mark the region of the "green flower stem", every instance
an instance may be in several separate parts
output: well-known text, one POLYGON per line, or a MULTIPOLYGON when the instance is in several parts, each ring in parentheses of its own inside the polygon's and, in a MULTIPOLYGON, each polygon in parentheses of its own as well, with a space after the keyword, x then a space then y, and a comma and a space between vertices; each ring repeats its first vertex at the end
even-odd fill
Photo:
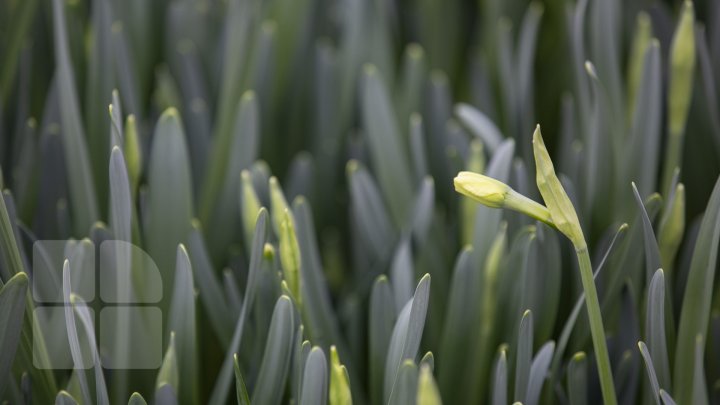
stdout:
POLYGON ((616 405, 617 403, 614 385, 613 381, 600 308, 597 292, 594 282, 591 262, 587 246, 576 246, 576 252, 579 264, 582 283, 586 298, 586 304, 595 354, 596 358, 603 399, 605 405, 616 405))

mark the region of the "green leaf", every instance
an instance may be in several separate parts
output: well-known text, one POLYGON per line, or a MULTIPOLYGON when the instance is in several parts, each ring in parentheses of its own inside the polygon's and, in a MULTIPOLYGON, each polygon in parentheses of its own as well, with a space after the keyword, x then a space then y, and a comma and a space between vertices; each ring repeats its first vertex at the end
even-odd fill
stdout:
POLYGON ((658 237, 658 241, 661 257, 662 267, 672 275, 676 255, 682 240, 685 229, 685 188, 682 183, 678 183, 674 191, 668 198, 667 205, 663 212, 659 226, 658 237))
MULTIPOLYGON (((645 53, 642 76, 632 119, 632 127, 630 136, 629 145, 626 150, 625 163, 628 168, 624 178, 637 182, 640 196, 647 196, 656 189, 656 180, 658 176, 658 159, 660 151, 661 137, 662 101, 662 88, 656 84, 661 81, 660 46, 658 40, 652 40, 645 53)), ((620 182, 622 190, 626 183, 620 182)))
POLYGON ((316 346, 312 348, 307 358, 304 369, 304 374, 300 400, 298 405, 326 405, 328 397, 328 381, 327 360, 322 349, 316 346))
POLYGON ((93 173, 90 166, 84 132, 80 117, 79 104, 68 44, 64 7, 62 0, 53 0, 53 10, 55 53, 55 62, 57 66, 57 80, 60 99, 59 103, 62 127, 63 143, 70 190, 69 194, 74 224, 74 235, 84 235, 98 218, 99 214, 93 180, 93 173))
POLYGON ((217 200, 201 208, 206 211, 200 211, 200 219, 203 224, 207 224, 207 229, 212 231, 207 234, 209 246, 217 246, 210 251, 220 254, 220 249, 224 248, 231 243, 240 219, 237 208, 237 200, 241 185, 239 177, 242 170, 249 168, 257 156, 260 140, 259 109, 257 98, 253 92, 249 91, 243 94, 238 106, 232 142, 229 146, 229 158, 223 177, 222 187, 218 192, 217 200))
POLYGON ((188 239, 188 248, 194 276, 194 281, 198 288, 200 300, 204 306, 205 312, 208 316, 215 333, 224 349, 227 349, 231 339, 233 319, 227 309, 229 305, 223 293, 222 288, 210 261, 206 248, 199 221, 193 220, 191 230, 188 239))
POLYGON ((27 274, 21 271, 11 278, 0 290, 0 325, 3 325, 3 329, 0 333, 0 396, 5 390, 10 380, 10 372, 19 343, 25 309, 25 302, 27 294, 29 282, 27 274))
POLYGON ((160 117, 156 126, 148 171, 147 219, 145 229, 145 240, 148 252, 156 263, 161 273, 164 285, 174 285, 175 258, 177 245, 185 241, 189 233, 193 212, 192 188, 189 163, 184 133, 178 112, 174 109, 168 109, 160 117))
POLYGON ((233 355, 239 351, 246 319, 254 301, 254 295, 256 291, 256 282, 262 263, 264 252, 264 246, 267 239, 267 230, 268 212, 262 207, 258 214, 252 244, 246 289, 240 314, 220 372, 216 380, 209 402, 210 404, 217 405, 224 404, 226 400, 230 387, 233 370, 233 355))
POLYGON ((632 187, 636 203, 642 223, 646 266, 646 278, 649 279, 654 272, 662 267, 661 262, 660 254, 657 241, 652 226, 652 224, 646 211, 642 200, 634 181, 632 187))
POLYGON ((664 405, 676 405, 676 403, 672 397, 665 391, 662 389, 660 389, 660 396, 662 400, 664 405))
POLYGON ((175 276, 175 281, 169 315, 168 328, 176 333, 175 343, 178 360, 179 377, 182 382, 182 386, 176 386, 178 396, 184 402, 197 403, 199 399, 198 366, 198 347, 196 325, 195 292, 191 263, 184 245, 180 244, 177 248, 175 276))
POLYGON ((367 137, 370 154, 383 194, 387 202, 395 224, 400 226, 408 221, 406 202, 411 200, 412 192, 412 178, 406 148, 390 102, 386 87, 377 70, 373 65, 366 65, 364 69, 363 80, 361 87, 361 99, 363 126, 367 137))
POLYGON ((638 346, 644 361, 647 373, 650 383, 652 398, 654 398, 656 404, 660 404, 659 392, 660 386, 655 369, 651 355, 648 350, 644 342, 638 342, 638 346))
POLYGON ((413 292, 412 287, 414 280, 414 271, 409 240, 403 239, 398 246, 390 268, 390 279, 393 289, 395 301, 395 305, 398 313, 400 312, 409 299, 411 299, 413 292))
POLYGON ((708 405, 708 400, 706 384, 706 380, 703 361, 704 356, 705 342, 701 334, 696 337, 695 348, 695 354, 694 358, 695 362, 692 380, 692 403, 699 405, 708 405))
POLYGON ((482 145, 486 146, 491 154, 495 152, 503 141, 504 137, 502 133, 492 120, 479 110, 468 104, 460 103, 455 106, 455 114, 463 125, 470 131, 470 133, 478 138, 482 141, 482 145))
POLYGON ((670 49, 669 63, 667 104, 667 117, 668 137, 661 191, 668 192, 675 168, 682 168, 683 139, 692 95, 694 74, 696 59, 695 30, 695 15, 692 1, 686 0, 683 4, 682 12, 675 31, 670 49))
POLYGON ((697 238, 688 275, 680 318, 675 356, 673 392, 679 403, 684 404, 693 403, 692 396, 692 382, 695 365, 695 340, 697 335, 703 335, 707 329, 709 320, 712 296, 712 289, 717 262, 718 250, 718 244, 720 240, 720 179, 717 180, 706 209, 697 238))
POLYGON ((588 397, 587 390, 587 359, 584 352, 577 352, 572 358, 568 366, 567 375, 567 386, 569 403, 576 405, 583 405, 587 404, 588 397))
POLYGON ((241 180, 240 203, 242 221, 244 232, 244 239, 248 250, 248 254, 252 243, 255 226, 255 222, 258 216, 258 212, 262 206, 255 190, 250 172, 244 169, 241 173, 241 180))
POLYGON ((418 284, 413 298, 408 302, 400 313, 394 327, 390 341, 385 367, 384 388, 384 398, 388 401, 398 379, 398 374, 403 361, 407 359, 413 360, 417 354, 422 336, 429 299, 430 285, 430 274, 425 274, 418 284))
POLYGON ((102 405, 108 405, 109 401, 99 355, 97 349, 93 322, 88 307, 82 299, 71 291, 70 264, 66 258, 63 265, 63 292, 66 327, 71 354, 75 371, 79 378, 84 400, 88 403, 96 403, 102 405), (85 373, 85 369, 90 368, 91 364, 94 370, 95 384, 95 401, 91 396, 91 392, 85 373), (76 314, 82 326, 82 335, 78 331, 76 320, 76 314), (89 353, 91 360, 86 360, 85 355, 89 353), (83 336, 83 346, 80 342, 80 336, 83 336))
POLYGON ((162 364, 156 379, 156 393, 162 386, 170 386, 175 391, 179 386, 179 375, 177 354, 175 340, 175 332, 171 330, 168 347, 165 353, 162 364))
POLYGON ((244 382, 240 369, 237 354, 234 354, 233 359, 234 359, 234 363, 235 379, 236 387, 237 401, 238 405, 250 405, 250 401, 247 389, 244 382))
POLYGON ((340 362, 339 355, 335 346, 331 346, 330 351, 331 355, 330 368, 331 366, 330 375, 329 404, 332 405, 352 405, 352 400, 349 377, 347 370, 340 362))
POLYGON ((131 231, 132 219, 132 207, 133 205, 127 169, 125 163, 123 152, 116 146, 112 149, 109 169, 110 193, 111 197, 110 202, 110 226, 113 231, 114 239, 128 242, 132 241, 131 231))
POLYGON ((516 401, 524 403, 528 399, 527 392, 531 366, 532 362, 533 340, 533 318, 531 310, 527 310, 523 313, 518 334, 518 346, 516 355, 515 382, 514 397, 516 401))
POLYGON ((302 297, 301 293, 302 283, 302 262, 300 249, 295 229, 294 219, 290 210, 286 207, 280 227, 279 243, 280 253, 280 259, 282 266, 283 276, 290 289, 291 295, 300 308, 302 306, 302 297))
POLYGON ((526 394, 526 400, 523 402, 528 405, 535 405, 539 403, 540 396, 552 358, 555 345, 554 342, 548 342, 542 346, 533 360, 530 368, 526 394))
POLYGON ((411 405, 416 403, 418 388, 418 368, 412 360, 405 360, 401 366, 397 376, 397 380, 389 397, 388 404, 393 405, 411 405))
POLYGON ((128 405, 147 405, 147 403, 143 397, 142 395, 137 392, 134 392, 130 397, 128 401, 128 405))
POLYGON ((252 399, 252 403, 267 404, 277 404, 281 402, 284 390, 279 387, 284 387, 288 372, 292 350, 293 336, 293 306, 289 297, 281 295, 276 304, 273 313, 265 349, 252 399))
POLYGON ((494 369, 492 396, 492 405, 503 405, 507 404, 508 383, 507 378, 507 347, 504 345, 499 348, 498 357, 494 369))
POLYGON ((653 276, 650 282, 648 289, 646 316, 646 339, 650 354, 657 372, 657 378, 659 386, 664 387, 671 387, 670 370, 666 338, 665 321, 665 281, 663 269, 658 269, 653 276))
POLYGON ((417 401, 417 405, 441 405, 442 402, 438 388, 432 373, 432 366, 421 363, 418 382, 417 401))
POLYGON ((650 16, 643 11, 638 13, 631 47, 627 71, 627 94, 628 118, 633 117, 636 106, 636 102, 638 90, 646 87, 641 85, 641 81, 648 79, 643 74, 644 68, 648 66, 646 62, 647 54, 647 49, 652 37, 652 22, 650 16))
POLYGON ((373 402, 382 404, 385 370, 384 366, 386 361, 391 337, 393 333, 393 326, 395 322, 396 311, 389 311, 388 308, 394 308, 395 305, 393 295, 389 281, 385 275, 381 275, 375 281, 373 285, 370 297, 369 312, 369 358, 370 380, 370 397, 373 402))
POLYGON ((366 242, 376 256, 382 260, 388 256, 396 238, 395 229, 376 184, 368 171, 357 161, 352 160, 347 163, 347 173, 350 191, 352 215, 356 218, 359 236, 366 242))
POLYGON ((63 390, 59 392, 58 393, 55 399, 55 405, 77 405, 78 403, 72 396, 71 394, 66 391, 63 390))

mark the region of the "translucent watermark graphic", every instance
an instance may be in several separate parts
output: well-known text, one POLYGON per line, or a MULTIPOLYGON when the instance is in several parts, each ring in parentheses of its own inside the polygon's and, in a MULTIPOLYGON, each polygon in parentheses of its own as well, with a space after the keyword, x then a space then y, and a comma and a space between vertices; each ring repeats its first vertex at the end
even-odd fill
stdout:
POLYGON ((128 242, 113 240, 104 241, 98 246, 86 239, 81 241, 47 240, 34 242, 32 260, 32 296, 35 303, 33 330, 33 362, 35 367, 42 369, 88 369, 95 367, 110 369, 158 369, 162 364, 163 314, 159 304, 163 297, 163 282, 159 269, 148 253, 128 242), (45 344, 38 344, 41 337, 45 344))

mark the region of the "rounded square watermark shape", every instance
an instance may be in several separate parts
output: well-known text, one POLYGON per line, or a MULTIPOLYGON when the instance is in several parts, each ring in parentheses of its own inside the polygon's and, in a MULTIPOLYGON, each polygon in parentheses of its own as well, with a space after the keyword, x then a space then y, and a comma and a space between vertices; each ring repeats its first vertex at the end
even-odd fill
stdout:
POLYGON ((109 369, 156 369, 161 366, 163 353, 162 348, 162 312, 158 307, 142 306, 115 306, 103 308, 100 313, 100 330, 99 337, 100 349, 103 354, 103 367, 109 369))
POLYGON ((99 256, 99 282, 100 298, 107 303, 157 303, 162 299, 163 291, 162 277, 156 264, 149 254, 140 248, 128 242, 117 240, 108 240, 100 243, 99 256))
POLYGON ((92 301, 95 297, 95 247, 91 241, 85 239, 81 241, 69 240, 44 240, 36 241, 33 245, 32 280, 33 299, 37 302, 44 303, 64 303, 62 292, 63 264, 66 259, 69 261, 71 290, 85 301, 92 301))
MULTIPOLYGON (((75 317, 75 322, 82 361, 79 365, 74 364, 72 353, 69 341, 65 306, 41 306, 34 309, 33 316, 33 366, 39 369, 65 370, 70 369, 89 369, 93 367, 94 353, 93 347, 94 343, 89 341, 81 321, 73 309, 72 313, 75 317)), ((94 312, 92 308, 83 306, 87 312, 94 324, 94 312)))

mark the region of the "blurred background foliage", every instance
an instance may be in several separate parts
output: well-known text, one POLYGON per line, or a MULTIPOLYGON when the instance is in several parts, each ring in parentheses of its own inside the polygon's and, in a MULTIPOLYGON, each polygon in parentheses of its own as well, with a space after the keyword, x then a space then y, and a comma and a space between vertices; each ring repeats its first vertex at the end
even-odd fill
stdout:
MULTIPOLYGON (((671 89, 673 39, 686 6, 680 1, 565 0, 529 1, 339 0, 5 0, 0 3, 0 155, 7 208, 22 260, 11 261, 12 252, 4 246, 3 283, 27 265, 34 239, 91 238, 94 242, 119 235, 113 216, 112 146, 120 146, 128 173, 128 239, 150 252, 170 286, 177 277, 178 243, 186 244, 198 293, 197 339, 198 373, 190 377, 198 383, 190 403, 228 395, 232 338, 236 318, 253 302, 237 362, 251 392, 268 388, 260 358, 268 335, 289 339, 321 346, 326 364, 333 344, 347 368, 355 402, 386 402, 397 375, 426 382, 431 369, 445 403, 485 403, 498 392, 498 365, 506 361, 513 401, 527 397, 530 359, 553 358, 535 401, 554 403, 580 397, 597 404, 599 393, 591 356, 587 318, 571 311, 581 291, 571 247, 548 228, 513 213, 490 210, 456 196, 451 179, 462 169, 485 173, 537 200, 530 136, 539 122, 557 168, 582 221, 595 266, 606 263, 597 280, 620 402, 649 401, 655 393, 648 387, 636 342, 646 336, 647 297, 656 263, 665 269, 668 348, 649 347, 654 356, 697 357, 675 349, 679 321, 694 257, 706 258, 704 276, 715 272, 712 220, 702 234, 701 213, 718 206, 710 197, 720 169, 720 2, 697 0, 689 35, 676 51, 692 49, 687 86, 671 89), (405 333, 420 346, 409 357, 412 363, 385 367, 385 356, 406 302, 428 287, 420 279, 427 272, 432 278, 424 328, 405 333), (270 209, 270 232, 253 230, 260 205, 270 209), (673 119, 680 122, 679 148, 667 147, 673 119), (671 118, 672 101, 688 99, 689 109, 671 118), (294 329, 274 328, 276 310, 294 329), (258 262, 258 288, 250 282, 253 258, 258 262), (544 346, 551 340, 560 343, 567 327, 567 348, 544 346), (301 321, 287 314, 299 311, 306 332, 294 332, 301 321), (667 161, 676 152, 679 172, 667 161), (251 240, 265 234, 255 251, 251 240), (292 311, 281 297, 292 296, 292 311), (707 237, 696 250, 698 233, 707 237), (587 387, 584 395, 567 387, 587 387)), ((705 376, 710 399, 719 401, 720 301, 715 280, 709 275, 712 301, 696 303, 699 312, 712 309, 705 376)), ((112 398, 127 398, 134 389, 152 397, 152 373, 138 373, 126 381, 110 383, 112 398)), ((300 398, 300 386, 294 382, 268 402, 300 398)), ((19 387, 24 366, 15 364, 13 387, 19 387)), ((162 302, 168 309, 175 306, 170 287, 162 302)), ((675 368, 673 377, 692 374, 697 360, 689 370, 675 368)), ((54 373, 61 389, 71 375, 54 373)), ((307 347, 314 365, 325 363, 307 347)), ((295 356, 292 373, 303 374, 295 356)))

